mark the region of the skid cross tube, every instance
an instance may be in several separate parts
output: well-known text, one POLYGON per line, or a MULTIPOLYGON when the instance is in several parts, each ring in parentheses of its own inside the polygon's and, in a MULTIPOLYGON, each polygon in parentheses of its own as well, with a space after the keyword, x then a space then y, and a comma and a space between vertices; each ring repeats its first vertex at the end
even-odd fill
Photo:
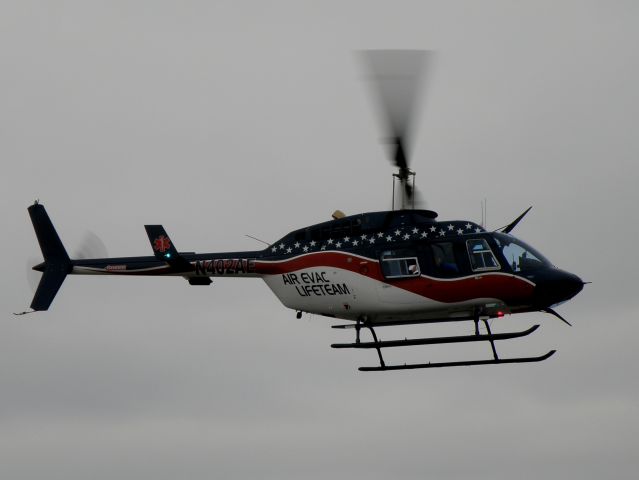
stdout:
MULTIPOLYGON (((460 317, 435 318, 413 320, 391 321, 379 321, 371 322, 374 327, 392 326, 413 325, 434 323, 457 322, 474 320, 474 316, 464 316, 460 317)), ((336 325, 332 325, 332 328, 339 329, 348 329, 357 328, 357 324, 338 324, 336 325)))

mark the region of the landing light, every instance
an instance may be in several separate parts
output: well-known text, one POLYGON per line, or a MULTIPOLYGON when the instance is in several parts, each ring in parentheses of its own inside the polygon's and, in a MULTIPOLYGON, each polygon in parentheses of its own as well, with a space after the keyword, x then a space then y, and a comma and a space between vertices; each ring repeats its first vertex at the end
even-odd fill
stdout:
POLYGON ((165 256, 165 258, 171 258, 171 253, 166 253, 165 256))

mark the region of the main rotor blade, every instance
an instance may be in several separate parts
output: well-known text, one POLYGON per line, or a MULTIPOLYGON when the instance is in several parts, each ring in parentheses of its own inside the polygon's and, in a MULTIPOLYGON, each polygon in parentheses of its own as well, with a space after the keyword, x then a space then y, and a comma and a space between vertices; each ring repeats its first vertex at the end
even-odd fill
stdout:
POLYGON ((409 195, 407 195, 411 203, 410 207, 416 209, 424 210, 428 208, 428 203, 417 186, 413 187, 411 186, 411 190, 409 195))
POLYGON ((416 114, 422 91, 434 57, 432 51, 416 50, 369 50, 361 52, 362 58, 367 68, 372 89, 389 143, 395 147, 391 155, 391 160, 400 170, 400 176, 407 173, 409 162, 411 141, 415 125, 416 114))

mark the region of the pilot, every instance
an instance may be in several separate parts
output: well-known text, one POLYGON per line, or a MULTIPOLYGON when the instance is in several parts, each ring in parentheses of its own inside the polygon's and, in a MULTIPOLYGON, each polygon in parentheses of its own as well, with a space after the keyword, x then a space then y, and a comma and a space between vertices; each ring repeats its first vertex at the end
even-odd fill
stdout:
POLYGON ((435 265, 438 270, 443 273, 458 273, 459 270, 456 264, 451 262, 445 262, 441 256, 436 254, 435 257, 435 265))

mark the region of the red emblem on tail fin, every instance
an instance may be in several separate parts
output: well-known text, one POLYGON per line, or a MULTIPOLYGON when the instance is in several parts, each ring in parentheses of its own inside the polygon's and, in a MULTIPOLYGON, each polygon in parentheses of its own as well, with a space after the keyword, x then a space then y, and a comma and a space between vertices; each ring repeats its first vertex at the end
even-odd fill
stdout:
POLYGON ((171 245, 171 242, 169 238, 163 235, 158 236, 153 242, 153 249, 158 252, 163 253, 170 249, 171 245))

